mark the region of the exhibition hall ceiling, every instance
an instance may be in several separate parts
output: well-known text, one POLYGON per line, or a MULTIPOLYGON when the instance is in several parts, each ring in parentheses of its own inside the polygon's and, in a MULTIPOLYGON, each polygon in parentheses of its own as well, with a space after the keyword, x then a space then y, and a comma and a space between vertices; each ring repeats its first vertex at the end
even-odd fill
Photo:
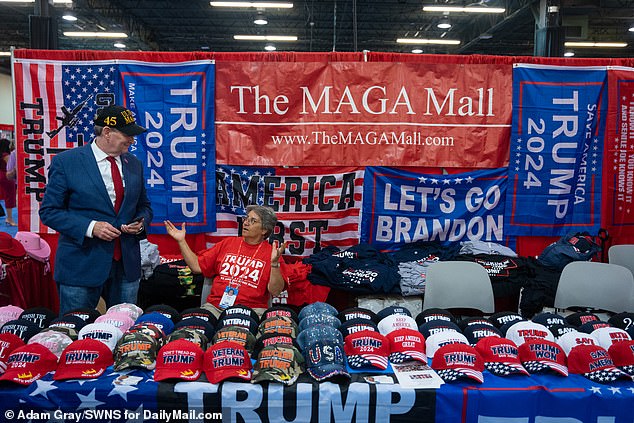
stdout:
MULTIPOLYGON (((234 8, 214 7, 206 0, 73 0, 71 5, 55 2, 48 14, 57 22, 58 49, 72 49, 146 51, 217 51, 222 52, 263 51, 267 45, 279 51, 309 52, 362 51, 410 53, 414 50, 421 53, 444 54, 533 55, 540 13, 540 0, 482 0, 478 2, 449 0, 290 0, 291 8, 234 8), (425 12, 422 7, 430 5, 505 8, 504 13, 425 12), (129 36, 112 39, 70 37, 62 34, 69 31, 120 32, 129 36), (269 41, 235 40, 234 35, 287 36, 297 37, 297 41, 269 41), (454 40, 455 45, 413 44, 397 43, 398 38, 454 40), (62 19, 63 14, 73 14, 78 20, 72 23, 62 19), (265 18, 267 25, 255 25, 255 18, 265 18), (440 29, 437 25, 442 22, 452 24, 450 28, 440 29), (115 41, 126 45, 121 48, 114 47, 115 41)), ((560 15, 564 41, 623 42, 628 46, 620 48, 565 48, 577 57, 634 57, 634 0, 544 0, 551 12, 560 15)), ((11 47, 30 48, 29 18, 39 13, 36 3, 0 2, 0 51, 9 51, 11 47)), ((3 68, 9 59, 3 58, 3 68)))

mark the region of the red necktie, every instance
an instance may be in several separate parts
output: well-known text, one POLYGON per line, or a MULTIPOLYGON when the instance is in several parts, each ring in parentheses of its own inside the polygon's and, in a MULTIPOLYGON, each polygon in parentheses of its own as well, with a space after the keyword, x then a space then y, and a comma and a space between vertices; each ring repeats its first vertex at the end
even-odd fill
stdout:
MULTIPOLYGON (((115 194, 115 201, 114 206, 115 214, 119 212, 123 199, 124 193, 124 189, 122 180, 120 172, 114 157, 108 156, 107 159, 110 163, 111 169, 111 173, 114 186, 115 194)), ((115 242, 113 258, 116 260, 121 260, 121 249, 120 238, 116 238, 115 242)))

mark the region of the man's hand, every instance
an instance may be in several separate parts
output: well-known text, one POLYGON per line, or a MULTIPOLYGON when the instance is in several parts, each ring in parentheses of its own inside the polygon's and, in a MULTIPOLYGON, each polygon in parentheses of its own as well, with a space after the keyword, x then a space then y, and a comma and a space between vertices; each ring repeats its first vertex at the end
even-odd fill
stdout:
POLYGON ((123 233, 135 235, 141 233, 144 227, 144 219, 142 218, 138 220, 126 225, 125 224, 121 226, 121 230, 123 233))
POLYGON ((93 237, 95 237, 107 241, 111 241, 115 239, 121 235, 121 231, 116 228, 109 223, 101 221, 97 221, 93 228, 93 237))

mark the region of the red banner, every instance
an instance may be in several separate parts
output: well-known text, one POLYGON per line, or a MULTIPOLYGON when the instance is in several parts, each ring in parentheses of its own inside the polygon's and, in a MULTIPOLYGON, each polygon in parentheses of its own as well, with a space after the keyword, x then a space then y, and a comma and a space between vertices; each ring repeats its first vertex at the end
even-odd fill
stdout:
POLYGON ((619 243, 634 242, 632 231, 634 227, 634 68, 608 69, 608 84, 609 88, 608 107, 608 114, 606 123, 604 196, 603 207, 604 225, 613 238, 619 237, 619 243))
POLYGON ((481 64, 351 63, 307 63, 217 62, 216 67, 216 147, 218 164, 279 166, 335 165, 339 166, 362 165, 494 168, 508 165, 512 88, 511 66, 503 64, 481 64))

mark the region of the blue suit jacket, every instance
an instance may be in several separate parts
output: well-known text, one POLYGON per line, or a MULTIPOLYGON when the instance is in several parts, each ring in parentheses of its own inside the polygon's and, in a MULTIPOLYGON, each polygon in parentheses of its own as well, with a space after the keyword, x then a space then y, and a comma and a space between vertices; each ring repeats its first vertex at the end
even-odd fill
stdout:
MULTIPOLYGON (((110 222, 116 229, 141 217, 145 219, 144 226, 149 225, 153 216, 152 210, 146 193, 141 162, 129 152, 121 155, 123 177, 125 186, 124 197, 119 213, 115 213, 90 145, 89 144, 60 153, 53 157, 48 175, 48 182, 39 213, 43 223, 60 233, 56 255, 54 278, 59 283, 69 285, 94 287, 102 285, 108 276, 111 268, 114 248, 114 242, 84 236, 91 220, 110 222)), ((127 280, 135 280, 141 278, 141 264, 139 240, 135 235, 121 234, 122 260, 127 280)))

